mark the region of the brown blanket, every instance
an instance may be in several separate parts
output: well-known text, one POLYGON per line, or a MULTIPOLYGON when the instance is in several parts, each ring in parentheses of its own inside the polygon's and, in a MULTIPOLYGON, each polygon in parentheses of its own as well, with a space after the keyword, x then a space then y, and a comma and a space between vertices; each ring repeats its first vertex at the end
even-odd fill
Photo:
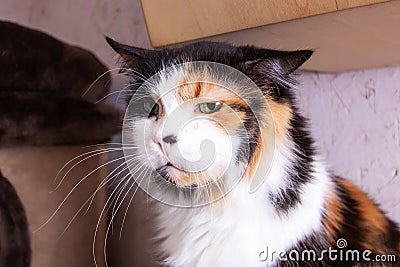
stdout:
POLYGON ((49 35, 42 32, 24 27, 14 23, 4 21, 0 21, 0 90, 5 91, 30 91, 41 92, 46 91, 60 95, 82 99, 94 102, 107 94, 109 89, 109 82, 111 77, 106 66, 100 62, 94 54, 89 51, 76 46, 72 46, 56 39, 49 35), (83 95, 86 90, 93 84, 87 94, 83 95), (99 76, 103 77, 96 81, 99 76))
POLYGON ((0 173, 0 266, 26 267, 30 265, 30 255, 31 257, 29 232, 25 212, 16 192, 11 184, 0 173))
POLYGON ((107 67, 98 60, 90 51, 64 43, 42 32, 24 27, 10 22, 0 21, 0 147, 50 145, 82 145, 97 144, 108 140, 114 134, 119 132, 121 128, 121 112, 113 107, 93 103, 106 96, 109 90, 111 76, 107 71, 107 67))
POLYGON ((85 101, 48 94, 42 94, 27 92, 0 92, 0 147, 52 145, 85 145, 102 143, 108 141, 111 135, 119 132, 122 126, 120 111, 110 106, 90 103, 85 101))

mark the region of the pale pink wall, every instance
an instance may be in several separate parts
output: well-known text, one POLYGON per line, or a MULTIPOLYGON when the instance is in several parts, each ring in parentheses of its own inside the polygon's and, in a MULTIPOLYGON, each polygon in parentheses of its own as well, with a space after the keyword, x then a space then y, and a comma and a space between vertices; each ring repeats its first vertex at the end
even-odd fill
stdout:
MULTIPOLYGON (((352 180, 370 193, 395 220, 400 222, 400 173, 400 67, 389 67, 389 68, 360 71, 348 73, 334 74, 302 73, 300 77, 301 82, 297 89, 299 103, 306 116, 310 118, 311 127, 322 155, 335 172, 352 180)), ((115 67, 116 58, 104 41, 103 34, 107 34, 121 41, 148 48, 149 44, 139 0, 97 0, 77 1, 25 0, 24 2, 11 0, 0 0, 0 17, 9 19, 38 28, 66 41, 91 49, 105 62, 111 67, 115 67)))
POLYGON ((31 22, 31 12, 32 14, 34 0, 15 1, 9 0, 0 0, 0 19, 3 20, 7 20, 19 22, 19 23, 29 25, 31 22))
POLYGON ((311 127, 322 155, 335 173, 352 180, 377 200, 393 219, 400 223, 400 84, 400 67, 386 67, 388 68, 366 70, 346 73, 336 74, 304 73, 300 78, 300 84, 297 90, 299 104, 304 114, 310 119, 311 127))

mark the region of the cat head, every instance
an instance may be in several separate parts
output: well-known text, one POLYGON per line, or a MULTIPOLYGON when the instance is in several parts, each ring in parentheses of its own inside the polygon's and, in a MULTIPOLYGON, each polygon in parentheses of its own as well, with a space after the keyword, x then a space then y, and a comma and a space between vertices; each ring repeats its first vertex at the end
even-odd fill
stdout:
POLYGON ((259 48, 251 46, 232 46, 224 43, 200 42, 169 49, 150 50, 124 45, 107 38, 107 42, 118 52, 124 61, 124 71, 131 79, 129 89, 131 93, 125 119, 124 142, 131 144, 130 154, 126 161, 132 160, 131 172, 138 176, 140 170, 138 166, 144 166, 146 176, 149 169, 158 174, 152 181, 146 182, 149 187, 154 182, 157 189, 152 194, 162 188, 162 199, 166 193, 176 197, 181 194, 191 200, 205 197, 204 190, 209 196, 214 192, 213 200, 228 192, 231 187, 242 180, 249 182, 253 181, 262 160, 269 157, 262 154, 271 153, 275 137, 287 138, 293 113, 293 95, 291 91, 294 82, 291 74, 311 56, 312 51, 308 50, 286 52, 259 48))

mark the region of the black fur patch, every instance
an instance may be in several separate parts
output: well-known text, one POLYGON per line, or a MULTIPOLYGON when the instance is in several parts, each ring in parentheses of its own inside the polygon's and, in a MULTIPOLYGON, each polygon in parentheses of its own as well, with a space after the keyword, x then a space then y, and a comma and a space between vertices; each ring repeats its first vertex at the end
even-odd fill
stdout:
POLYGON ((270 195, 269 198, 274 204, 278 211, 286 213, 300 203, 300 197, 302 188, 309 182, 313 180, 312 175, 313 170, 311 169, 314 155, 315 155, 313 141, 306 127, 306 122, 305 118, 298 114, 296 108, 292 107, 294 115, 290 122, 289 135, 296 146, 296 149, 291 151, 295 155, 295 159, 292 163, 287 179, 289 178, 290 187, 281 189, 279 194, 270 195))

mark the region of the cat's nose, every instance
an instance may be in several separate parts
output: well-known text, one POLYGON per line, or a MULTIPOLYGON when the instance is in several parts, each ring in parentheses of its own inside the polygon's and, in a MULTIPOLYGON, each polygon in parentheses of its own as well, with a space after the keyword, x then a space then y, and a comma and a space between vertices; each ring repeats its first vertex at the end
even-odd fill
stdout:
POLYGON ((174 135, 167 135, 169 136, 165 136, 163 139, 164 142, 167 143, 172 144, 177 142, 177 137, 174 135))

